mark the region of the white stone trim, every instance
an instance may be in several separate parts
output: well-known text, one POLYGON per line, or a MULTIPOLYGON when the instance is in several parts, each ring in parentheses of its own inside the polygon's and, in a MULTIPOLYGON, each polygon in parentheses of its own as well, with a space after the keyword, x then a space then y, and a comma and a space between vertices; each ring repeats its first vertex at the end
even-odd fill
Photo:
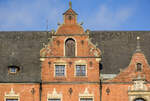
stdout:
POLYGON ((66 56, 65 51, 65 44, 67 39, 69 39, 69 38, 74 40, 75 42, 75 56, 77 56, 77 42, 75 38, 71 37, 66 37, 64 41, 64 56, 66 56))
POLYGON ((20 101, 19 95, 20 97, 19 92, 17 95, 13 89, 12 87, 9 93, 4 92, 6 93, 5 94, 4 101, 6 101, 6 99, 18 99, 18 101, 20 101))
POLYGON ((67 77, 67 71, 66 73, 67 69, 67 63, 63 62, 57 62, 55 63, 54 64, 54 77, 67 77), (56 68, 55 70, 56 66, 57 65, 64 65, 65 67, 65 71, 64 76, 56 76, 56 71, 55 73, 56 68))
POLYGON ((138 98, 142 98, 146 100, 146 101, 150 101, 150 92, 148 87, 145 83, 145 79, 143 78, 139 75, 137 78, 135 78, 133 82, 135 83, 133 85, 128 87, 128 91, 129 101, 134 101, 134 99, 138 98))
POLYGON ((92 98, 93 100, 94 101, 94 94, 92 93, 90 94, 87 87, 86 89, 85 87, 85 91, 83 93, 79 93, 79 101, 80 101, 81 98, 92 98))
POLYGON ((47 101, 48 101, 48 99, 60 99, 60 101, 62 101, 62 94, 61 93, 57 93, 56 88, 54 88, 52 93, 51 94, 49 93, 47 94, 47 101))
POLYGON ((88 71, 87 73, 88 69, 87 62, 84 60, 77 60, 79 61, 75 61, 74 66, 74 76, 77 77, 87 77, 88 75, 88 71), (76 65, 85 65, 86 71, 86 72, 85 76, 77 76, 76 73, 76 65))
POLYGON ((116 74, 100 74, 100 77, 104 79, 112 79, 116 77, 118 75, 116 74))

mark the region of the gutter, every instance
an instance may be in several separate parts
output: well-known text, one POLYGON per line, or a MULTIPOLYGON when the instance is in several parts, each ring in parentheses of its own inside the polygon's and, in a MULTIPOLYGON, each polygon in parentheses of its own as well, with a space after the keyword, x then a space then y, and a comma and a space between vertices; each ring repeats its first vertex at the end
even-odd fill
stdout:
POLYGON ((102 65, 103 64, 99 63, 99 81, 100 79, 99 85, 99 89, 100 97, 100 101, 102 101, 102 80, 101 75, 102 65))
POLYGON ((102 101, 102 80, 100 78, 100 101, 102 101))
POLYGON ((39 100, 41 101, 42 95, 42 83, 40 81, 39 85, 40 83, 39 92, 39 100))

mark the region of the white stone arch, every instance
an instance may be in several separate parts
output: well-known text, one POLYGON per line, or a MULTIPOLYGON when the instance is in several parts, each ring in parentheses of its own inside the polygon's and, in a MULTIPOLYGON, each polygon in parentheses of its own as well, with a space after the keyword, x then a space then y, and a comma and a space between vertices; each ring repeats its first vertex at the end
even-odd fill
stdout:
POLYGON ((147 101, 149 100, 145 97, 139 97, 141 96, 137 97, 139 96, 135 97, 133 101, 134 101, 139 98, 144 99, 142 100, 147 101))
POLYGON ((69 37, 71 36, 67 37, 64 39, 64 56, 66 56, 65 51, 65 44, 68 38, 69 39, 73 39, 75 42, 75 56, 77 56, 77 40, 73 37, 69 37))

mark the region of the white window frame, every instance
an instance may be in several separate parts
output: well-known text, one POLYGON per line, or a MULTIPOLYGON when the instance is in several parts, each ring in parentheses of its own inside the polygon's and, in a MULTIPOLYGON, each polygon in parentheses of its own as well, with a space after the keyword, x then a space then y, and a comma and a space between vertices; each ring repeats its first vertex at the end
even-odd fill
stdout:
MULTIPOLYGON (((85 65, 80 65, 82 64, 79 65, 79 64, 75 66, 75 71, 76 75, 75 73, 76 77, 83 77, 87 76, 87 66, 85 65), (79 66, 82 67, 80 66, 85 66, 85 75, 77 75, 77 66, 79 66)), ((81 68, 80 67, 80 69, 81 69, 81 68)))
POLYGON ((74 68, 74 76, 77 77, 87 77, 88 75, 88 69, 87 64, 85 60, 77 60, 79 61, 75 61, 74 68), (76 73, 76 66, 78 65, 85 65, 85 68, 86 72, 85 76, 77 76, 76 73))
POLYGON ((65 48, 65 44, 67 39, 69 39, 69 38, 74 40, 75 42, 75 56, 77 56, 77 42, 75 38, 73 37, 66 37, 64 41, 64 56, 66 56, 65 51, 66 51, 65 48))
POLYGON ((66 71, 67 67, 66 69, 66 63, 64 62, 58 62, 54 64, 54 77, 67 77, 67 72, 66 74, 67 69, 66 71), (64 69, 65 69, 64 76, 57 76, 56 73, 56 65, 64 65, 65 66, 64 69))

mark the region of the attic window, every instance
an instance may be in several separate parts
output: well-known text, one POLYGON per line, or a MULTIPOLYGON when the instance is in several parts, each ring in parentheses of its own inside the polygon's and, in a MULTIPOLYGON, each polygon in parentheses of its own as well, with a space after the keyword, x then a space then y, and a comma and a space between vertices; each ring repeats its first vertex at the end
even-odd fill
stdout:
POLYGON ((137 63, 137 72, 140 72, 142 69, 142 64, 141 63, 137 63))
POLYGON ((21 69, 17 66, 11 65, 13 66, 8 66, 9 73, 16 73, 21 69))

